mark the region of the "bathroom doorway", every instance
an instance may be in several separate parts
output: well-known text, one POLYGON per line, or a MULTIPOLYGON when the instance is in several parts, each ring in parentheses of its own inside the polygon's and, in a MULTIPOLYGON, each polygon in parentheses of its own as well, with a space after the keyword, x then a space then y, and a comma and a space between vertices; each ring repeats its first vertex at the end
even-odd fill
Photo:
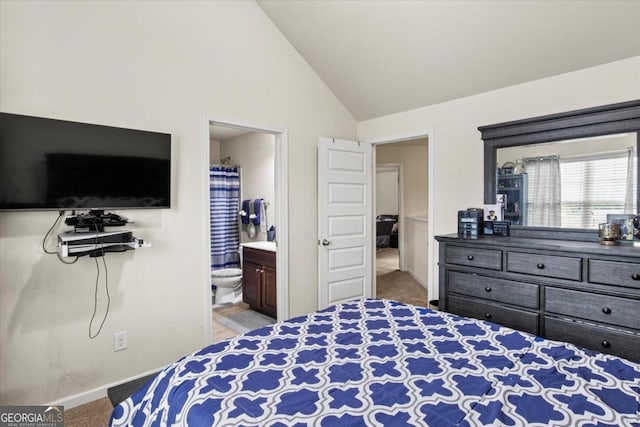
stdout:
POLYGON ((208 295, 210 342, 218 341, 275 322, 277 317, 288 315, 288 288, 286 266, 287 253, 286 242, 287 228, 286 198, 286 161, 284 168, 282 164, 286 151, 286 130, 277 130, 225 121, 208 120, 207 127, 207 212, 209 236, 207 254, 211 260, 207 286, 210 290, 208 295), (266 306, 259 305, 260 301, 250 298, 251 292, 243 294, 243 274, 252 284, 256 279, 243 268, 245 247, 273 254, 273 273, 268 276, 271 282, 271 299, 266 306), (226 188, 226 174, 236 175, 238 183, 237 198, 232 201, 223 201, 230 206, 219 208, 223 193, 236 193, 236 187, 226 188), (235 222, 222 224, 224 215, 236 215, 235 222), (221 253, 236 251, 237 265, 233 256, 220 257, 221 253), (237 240, 227 239, 237 233, 237 240))

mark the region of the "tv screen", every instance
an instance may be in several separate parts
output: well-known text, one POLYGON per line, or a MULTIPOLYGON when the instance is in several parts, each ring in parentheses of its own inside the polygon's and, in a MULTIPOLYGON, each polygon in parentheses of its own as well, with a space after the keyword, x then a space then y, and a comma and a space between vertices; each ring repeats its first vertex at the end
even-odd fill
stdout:
POLYGON ((170 208, 171 158, 171 134, 152 132, 5 113, 0 113, 0 210, 56 210, 162 208, 170 208))

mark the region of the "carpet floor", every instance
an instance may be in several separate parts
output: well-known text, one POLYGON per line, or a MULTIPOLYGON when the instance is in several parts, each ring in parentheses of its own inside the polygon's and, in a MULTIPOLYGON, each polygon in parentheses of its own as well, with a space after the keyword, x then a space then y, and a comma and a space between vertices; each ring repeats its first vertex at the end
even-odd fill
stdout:
POLYGON ((376 251, 376 281, 377 285, 376 294, 378 298, 395 300, 401 302, 423 307, 428 306, 428 301, 427 290, 408 273, 399 270, 399 253, 397 248, 383 248, 376 251))
POLYGON ((109 420, 113 408, 108 397, 106 397, 64 411, 64 427, 95 427, 108 426, 109 420))

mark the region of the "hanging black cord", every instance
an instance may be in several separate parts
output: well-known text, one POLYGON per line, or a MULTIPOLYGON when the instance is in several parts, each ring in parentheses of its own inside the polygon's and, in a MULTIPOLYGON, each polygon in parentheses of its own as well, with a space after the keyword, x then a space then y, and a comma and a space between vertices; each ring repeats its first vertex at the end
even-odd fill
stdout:
POLYGON ((59 214, 54 223, 45 235, 42 242, 42 247, 43 251, 47 254, 56 254, 61 263, 68 264, 73 264, 78 261, 79 257, 75 257, 75 259, 69 262, 64 259, 57 250, 55 251, 50 251, 46 249, 46 241, 48 240, 49 236, 58 224, 60 220, 64 215, 66 211, 59 211, 59 214))
POLYGON ((50 234, 57 225, 64 214, 64 211, 60 211, 58 216, 57 216, 55 221, 44 237, 42 242, 42 246, 43 250, 46 254, 55 254, 58 252, 56 251, 50 251, 46 249, 46 242, 50 234))
MULTIPOLYGON (((94 295, 94 307, 92 316, 89 325, 89 338, 92 339, 96 338, 100 333, 107 318, 110 306, 110 297, 108 283, 108 271, 104 251, 100 256, 103 261, 105 276, 105 289, 107 297, 107 305, 104 316, 101 322, 98 330, 96 334, 92 334, 92 326, 96 315, 98 302, 98 289, 99 285, 100 270, 98 262, 97 257, 98 256, 94 257, 95 262, 97 271, 94 295)), ((96 247, 98 244, 98 232, 96 227, 96 247)))

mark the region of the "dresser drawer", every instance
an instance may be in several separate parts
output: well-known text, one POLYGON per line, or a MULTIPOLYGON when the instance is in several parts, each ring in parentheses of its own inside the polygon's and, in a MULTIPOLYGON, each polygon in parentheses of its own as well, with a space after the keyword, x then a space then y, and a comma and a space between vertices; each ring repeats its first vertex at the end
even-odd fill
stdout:
POLYGON ((572 257, 515 252, 509 251, 507 254, 507 271, 555 278, 579 281, 582 279, 582 259, 577 257, 572 257))
POLYGON ((547 287, 545 293, 545 311, 585 319, 621 326, 635 328, 640 328, 640 301, 618 297, 550 287, 547 287))
POLYGON ((476 318, 489 321, 534 334, 538 334, 538 314, 516 309, 489 303, 479 302, 475 299, 461 297, 450 295, 448 298, 448 311, 459 315, 476 318))
POLYGON ((597 260, 589 260, 589 282, 620 286, 636 288, 640 288, 640 263, 632 263, 597 260))
POLYGON ((623 357, 637 362, 640 361, 640 335, 606 328, 598 325, 582 323, 569 320, 556 318, 547 316, 545 319, 545 338, 554 340, 567 341, 571 342, 579 346, 598 351, 623 357))
POLYGON ((539 308, 539 299, 538 297, 539 289, 538 285, 489 277, 475 274, 456 272, 449 272, 449 291, 451 292, 498 302, 508 303, 535 309, 539 308))
POLYGON ((447 245, 445 251, 445 262, 451 264, 456 264, 491 269, 498 270, 502 270, 502 251, 490 249, 474 248, 447 245))

